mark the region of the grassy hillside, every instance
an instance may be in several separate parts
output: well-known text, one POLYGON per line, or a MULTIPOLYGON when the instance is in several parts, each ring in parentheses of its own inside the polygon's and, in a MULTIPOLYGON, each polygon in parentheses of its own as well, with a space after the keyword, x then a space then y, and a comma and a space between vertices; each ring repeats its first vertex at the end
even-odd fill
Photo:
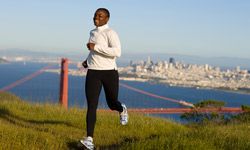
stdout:
MULTIPOLYGON (((163 119, 151 117, 147 117, 141 114, 130 113, 130 123, 126 126, 121 126, 119 123, 119 118, 117 113, 113 112, 98 112, 94 142, 97 149, 136 149, 140 150, 145 149, 150 149, 154 150, 161 149, 163 150, 168 149, 198 149, 202 150, 206 149, 250 149, 250 124, 235 124, 223 125, 187 126, 179 124, 163 119)), ((25 102, 14 96, 7 93, 0 93, 0 149, 53 149, 78 149, 78 140, 85 135, 85 120, 86 110, 75 108, 66 111, 66 110, 57 105, 43 104, 32 104, 25 102)))

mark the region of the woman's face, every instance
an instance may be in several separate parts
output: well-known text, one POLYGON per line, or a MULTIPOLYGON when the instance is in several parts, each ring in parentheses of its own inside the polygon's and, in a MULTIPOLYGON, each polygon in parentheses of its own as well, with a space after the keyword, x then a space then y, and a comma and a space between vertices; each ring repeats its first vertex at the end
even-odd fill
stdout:
POLYGON ((100 11, 96 11, 93 19, 94 23, 96 27, 102 26, 106 24, 107 24, 107 23, 109 19, 107 15, 104 11, 98 10, 100 11))

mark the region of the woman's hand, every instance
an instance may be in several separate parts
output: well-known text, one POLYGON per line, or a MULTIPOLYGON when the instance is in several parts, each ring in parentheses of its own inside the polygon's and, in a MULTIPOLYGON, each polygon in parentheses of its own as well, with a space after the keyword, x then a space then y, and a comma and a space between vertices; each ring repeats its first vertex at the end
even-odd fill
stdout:
POLYGON ((87 43, 87 46, 88 50, 94 50, 94 48, 95 44, 93 43, 87 43))
POLYGON ((86 60, 82 62, 82 66, 85 68, 87 68, 88 67, 87 62, 87 60, 86 60))

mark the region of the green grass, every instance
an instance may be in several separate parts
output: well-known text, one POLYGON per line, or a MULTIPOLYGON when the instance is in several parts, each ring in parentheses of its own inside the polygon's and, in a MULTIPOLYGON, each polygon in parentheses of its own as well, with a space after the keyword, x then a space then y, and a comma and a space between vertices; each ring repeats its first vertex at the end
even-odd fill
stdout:
MULTIPOLYGON (((126 126, 121 126, 119 123, 119 118, 117 113, 113 112, 98 112, 94 141, 97 149, 136 149, 140 150, 145 149, 159 150, 172 149, 198 149, 202 150, 206 149, 250 149, 250 124, 248 123, 221 125, 210 124, 201 126, 182 125, 166 119, 162 119, 154 117, 148 117, 141 114, 130 113, 130 123, 126 126)), ((86 134, 85 129, 86 126, 85 121, 86 110, 82 109, 74 108, 66 110, 58 105, 44 104, 33 104, 20 100, 19 98, 7 93, 0 93, 0 149, 30 149, 61 149, 77 149, 78 140, 82 138, 86 134)))

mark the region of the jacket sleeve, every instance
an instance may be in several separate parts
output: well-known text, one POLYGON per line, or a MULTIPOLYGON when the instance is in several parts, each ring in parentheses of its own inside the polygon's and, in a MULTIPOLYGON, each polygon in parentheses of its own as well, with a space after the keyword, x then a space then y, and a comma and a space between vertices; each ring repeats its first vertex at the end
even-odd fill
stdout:
POLYGON ((108 43, 107 45, 109 46, 98 45, 97 43, 94 47, 94 50, 97 52, 102 54, 106 56, 113 57, 120 57, 121 55, 121 46, 119 38, 116 32, 112 31, 109 33, 108 34, 108 43))

